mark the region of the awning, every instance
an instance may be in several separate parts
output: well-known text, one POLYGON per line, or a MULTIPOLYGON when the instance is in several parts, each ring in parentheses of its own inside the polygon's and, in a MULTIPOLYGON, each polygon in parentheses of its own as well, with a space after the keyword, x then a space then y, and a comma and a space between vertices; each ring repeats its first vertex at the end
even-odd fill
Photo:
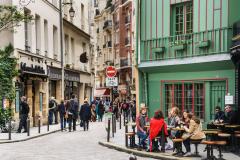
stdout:
POLYGON ((103 97, 110 96, 110 89, 106 88, 102 89, 96 89, 94 92, 94 97, 103 97))

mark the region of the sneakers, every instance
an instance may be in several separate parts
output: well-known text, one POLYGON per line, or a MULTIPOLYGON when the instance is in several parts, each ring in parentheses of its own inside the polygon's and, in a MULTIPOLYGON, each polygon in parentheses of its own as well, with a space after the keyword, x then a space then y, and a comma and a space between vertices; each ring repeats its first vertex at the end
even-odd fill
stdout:
POLYGON ((187 157, 191 156, 191 152, 187 152, 183 155, 186 157, 187 157))
POLYGON ((166 150, 173 150, 173 146, 169 145, 171 144, 166 144, 165 149, 166 150))

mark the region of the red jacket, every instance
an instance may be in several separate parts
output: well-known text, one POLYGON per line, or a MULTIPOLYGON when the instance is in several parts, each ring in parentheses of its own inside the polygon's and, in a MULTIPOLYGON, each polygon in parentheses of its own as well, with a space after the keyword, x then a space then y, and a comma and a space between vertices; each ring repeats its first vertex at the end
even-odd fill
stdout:
POLYGON ((150 146, 150 152, 152 149, 152 140, 159 135, 159 134, 163 127, 165 135, 166 136, 168 136, 167 125, 164 121, 164 119, 160 119, 160 120, 152 118, 150 122, 150 132, 149 130, 150 134, 149 132, 150 146))

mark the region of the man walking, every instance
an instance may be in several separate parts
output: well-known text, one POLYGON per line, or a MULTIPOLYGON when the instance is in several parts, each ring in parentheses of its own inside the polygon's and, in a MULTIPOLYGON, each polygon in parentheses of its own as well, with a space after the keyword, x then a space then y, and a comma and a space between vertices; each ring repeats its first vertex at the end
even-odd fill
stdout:
POLYGON ((22 133, 26 133, 27 131, 27 120, 29 112, 29 104, 28 106, 26 97, 22 96, 24 97, 21 97, 20 110, 20 120, 19 127, 17 133, 21 133, 22 127, 24 127, 24 132, 22 133))
POLYGON ((73 131, 76 131, 76 122, 78 117, 78 113, 79 105, 77 99, 76 97, 75 99, 75 95, 73 95, 71 96, 70 105, 70 111, 71 111, 73 115, 72 116, 73 127, 73 131))
POLYGON ((88 99, 86 98, 84 101, 84 103, 81 107, 80 112, 79 116, 80 114, 80 118, 83 124, 84 131, 87 130, 88 130, 89 126, 89 121, 91 118, 91 109, 88 103, 88 99))
POLYGON ((55 122, 57 125, 57 118, 58 118, 56 113, 55 113, 57 110, 57 105, 55 100, 54 97, 51 97, 50 101, 49 102, 49 124, 52 125, 53 121, 53 116, 54 114, 55 122))

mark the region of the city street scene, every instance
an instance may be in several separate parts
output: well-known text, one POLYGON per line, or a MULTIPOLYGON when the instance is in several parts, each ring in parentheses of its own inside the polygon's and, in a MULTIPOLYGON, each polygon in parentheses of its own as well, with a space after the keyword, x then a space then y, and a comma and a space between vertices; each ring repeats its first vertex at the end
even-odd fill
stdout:
POLYGON ((0 0, 0 160, 156 160, 235 160, 240 159, 240 16, 239 10, 240 0, 0 0))

